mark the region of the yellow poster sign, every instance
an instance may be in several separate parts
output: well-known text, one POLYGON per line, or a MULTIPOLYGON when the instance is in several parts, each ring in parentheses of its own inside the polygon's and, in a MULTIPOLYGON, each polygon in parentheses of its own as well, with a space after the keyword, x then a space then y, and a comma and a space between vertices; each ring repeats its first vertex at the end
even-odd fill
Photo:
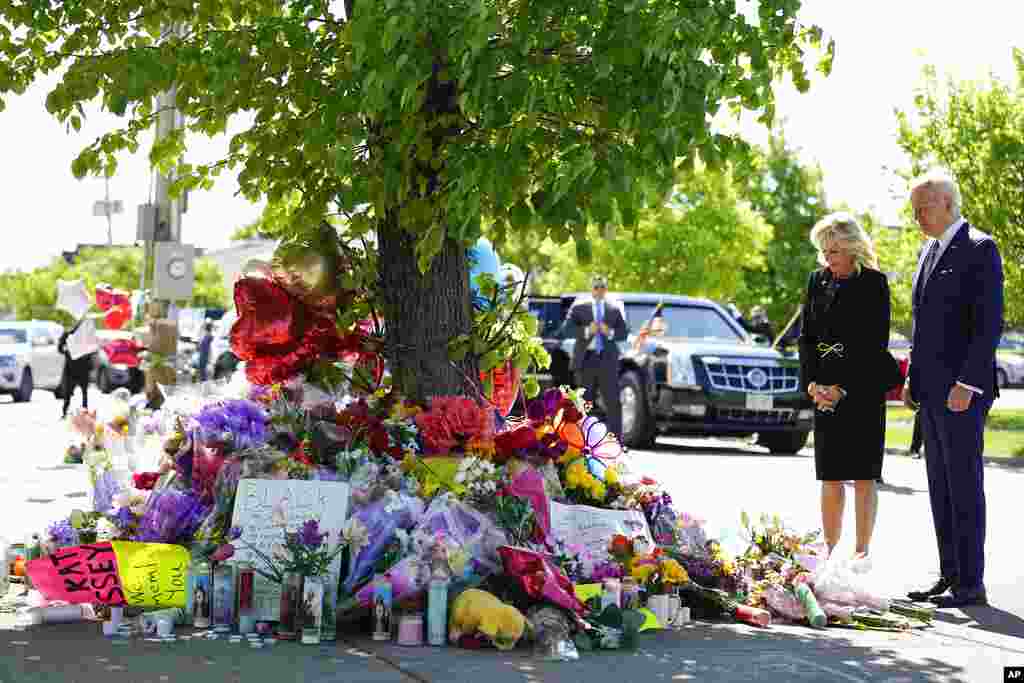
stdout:
POLYGON ((164 608, 173 607, 185 607, 187 600, 187 583, 190 560, 190 551, 184 547, 170 544, 111 541, 127 604, 131 606, 164 608))

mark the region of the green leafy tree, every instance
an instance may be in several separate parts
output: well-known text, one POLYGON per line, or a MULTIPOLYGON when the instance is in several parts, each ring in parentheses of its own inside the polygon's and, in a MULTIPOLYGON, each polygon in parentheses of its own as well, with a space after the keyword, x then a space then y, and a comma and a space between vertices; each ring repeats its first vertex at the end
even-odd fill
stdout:
MULTIPOLYGON (((799 0, 762 0, 750 20, 731 3, 712 0, 629 1, 499 0, 172 0, 46 1, 2 4, 0 92, 21 92, 43 73, 64 69, 62 80, 47 97, 48 111, 77 130, 89 103, 99 102, 126 122, 85 149, 72 164, 76 175, 110 171, 118 153, 139 148, 141 135, 157 121, 154 96, 175 86, 175 103, 188 125, 154 146, 150 158, 163 170, 176 173, 178 189, 207 188, 224 168, 236 169, 242 194, 274 205, 297 196, 284 218, 290 236, 317 230, 325 215, 342 214, 352 235, 372 234, 378 258, 377 298, 386 321, 387 351, 396 385, 414 399, 437 393, 462 393, 478 362, 471 354, 454 363, 446 354, 446 341, 470 331, 472 323, 466 247, 476 240, 486 217, 499 237, 529 223, 541 225, 560 242, 571 236, 585 244, 589 224, 635 224, 640 209, 655 202, 672 181, 677 160, 703 159, 712 165, 735 154, 738 140, 712 132, 710 120, 724 107, 759 110, 766 121, 773 116, 773 81, 784 72, 805 90, 807 50, 821 43, 822 30, 796 22, 799 0), (253 124, 233 138, 226 158, 194 166, 184 161, 185 133, 218 134, 242 112, 253 124)), ((830 44, 820 63, 827 71, 833 53, 830 44)))
POLYGON ((912 178, 934 165, 946 166, 957 178, 962 194, 962 214, 974 225, 993 236, 999 245, 1003 259, 1006 293, 1005 321, 1013 326, 1024 322, 1024 171, 1024 51, 1015 48, 1013 54, 1019 82, 1012 86, 994 79, 986 83, 947 81, 942 88, 934 68, 925 68, 913 113, 898 111, 899 143, 913 162, 905 174, 912 178))
POLYGON ((635 229, 619 229, 613 239, 594 238, 592 260, 589 265, 580 265, 571 244, 557 251, 556 266, 543 277, 542 292, 588 291, 590 287, 590 275, 595 272, 607 274, 614 289, 624 291, 646 291, 707 297, 722 301, 735 299, 744 303, 750 298, 745 289, 744 270, 764 268, 763 254, 771 236, 771 229, 749 205, 741 200, 730 168, 712 169, 700 167, 680 173, 676 187, 663 207, 643 211, 635 229))
MULTIPOLYGON (((115 288, 131 291, 138 288, 142 261, 142 250, 138 248, 108 249, 97 248, 83 250, 71 265, 63 258, 56 258, 50 265, 25 272, 11 272, 0 275, 0 308, 5 308, 19 319, 53 320, 66 324, 73 322, 66 312, 56 310, 57 280, 83 280, 91 293, 98 283, 106 283, 115 288)), ((195 307, 217 308, 225 306, 227 299, 220 268, 208 259, 200 258, 195 261, 195 285, 192 299, 187 305, 195 307)))
POLYGON ((779 328, 787 322, 802 302, 810 272, 817 268, 816 252, 809 240, 810 230, 817 221, 828 213, 821 169, 801 162, 796 151, 788 146, 783 135, 774 133, 769 139, 767 149, 755 149, 749 165, 739 167, 744 171, 739 177, 742 195, 772 228, 772 236, 766 246, 760 267, 746 269, 744 279, 748 296, 746 303, 764 305, 770 319, 779 328))

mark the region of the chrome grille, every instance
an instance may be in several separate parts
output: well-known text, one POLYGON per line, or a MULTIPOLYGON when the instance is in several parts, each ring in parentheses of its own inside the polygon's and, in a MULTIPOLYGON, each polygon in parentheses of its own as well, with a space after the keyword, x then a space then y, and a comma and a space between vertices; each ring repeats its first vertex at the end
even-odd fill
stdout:
POLYGON ((768 424, 791 424, 796 422, 796 411, 791 409, 755 410, 740 408, 719 408, 717 412, 720 420, 725 421, 731 421, 747 423, 768 424))
POLYGON ((702 360, 712 388, 722 390, 776 394, 796 391, 799 383, 799 368, 765 364, 742 359, 723 359, 717 358, 712 361, 702 360), (764 385, 760 387, 754 385, 749 378, 750 373, 756 370, 763 372, 766 380, 764 385))

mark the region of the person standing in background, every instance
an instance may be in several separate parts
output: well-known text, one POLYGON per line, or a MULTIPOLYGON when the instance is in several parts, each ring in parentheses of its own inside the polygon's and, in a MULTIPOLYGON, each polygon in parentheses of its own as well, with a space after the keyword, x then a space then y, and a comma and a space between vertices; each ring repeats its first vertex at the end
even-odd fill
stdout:
POLYGON ((574 337, 576 341, 573 352, 572 366, 578 386, 584 387, 586 401, 595 402, 599 392, 605 405, 605 421, 609 430, 622 440, 622 421, 619 388, 619 363, 620 351, 618 343, 627 339, 629 331, 624 312, 619 305, 606 299, 608 286, 607 277, 595 275, 592 279, 592 296, 579 298, 572 306, 562 326, 561 333, 562 338, 574 337))
POLYGON ((209 364, 213 340, 213 334, 212 332, 213 326, 212 322, 208 321, 204 325, 204 332, 198 346, 198 372, 201 383, 207 381, 207 372, 209 364))
POLYGON ((77 358, 72 358, 68 345, 68 340, 79 328, 83 321, 79 321, 73 328, 64 332, 61 336, 58 343, 58 352, 62 354, 65 360, 61 382, 64 401, 62 412, 62 419, 67 418, 73 392, 76 387, 80 388, 82 396, 82 405, 83 409, 88 409, 88 387, 94 359, 94 353, 88 353, 77 358))

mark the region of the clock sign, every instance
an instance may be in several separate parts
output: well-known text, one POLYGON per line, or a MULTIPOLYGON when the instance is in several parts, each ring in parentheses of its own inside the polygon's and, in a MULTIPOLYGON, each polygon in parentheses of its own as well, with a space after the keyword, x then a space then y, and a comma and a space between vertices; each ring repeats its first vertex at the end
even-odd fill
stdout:
POLYGON ((186 261, 180 257, 171 259, 167 266, 167 272, 174 279, 179 280, 186 276, 188 271, 188 267, 186 261))

